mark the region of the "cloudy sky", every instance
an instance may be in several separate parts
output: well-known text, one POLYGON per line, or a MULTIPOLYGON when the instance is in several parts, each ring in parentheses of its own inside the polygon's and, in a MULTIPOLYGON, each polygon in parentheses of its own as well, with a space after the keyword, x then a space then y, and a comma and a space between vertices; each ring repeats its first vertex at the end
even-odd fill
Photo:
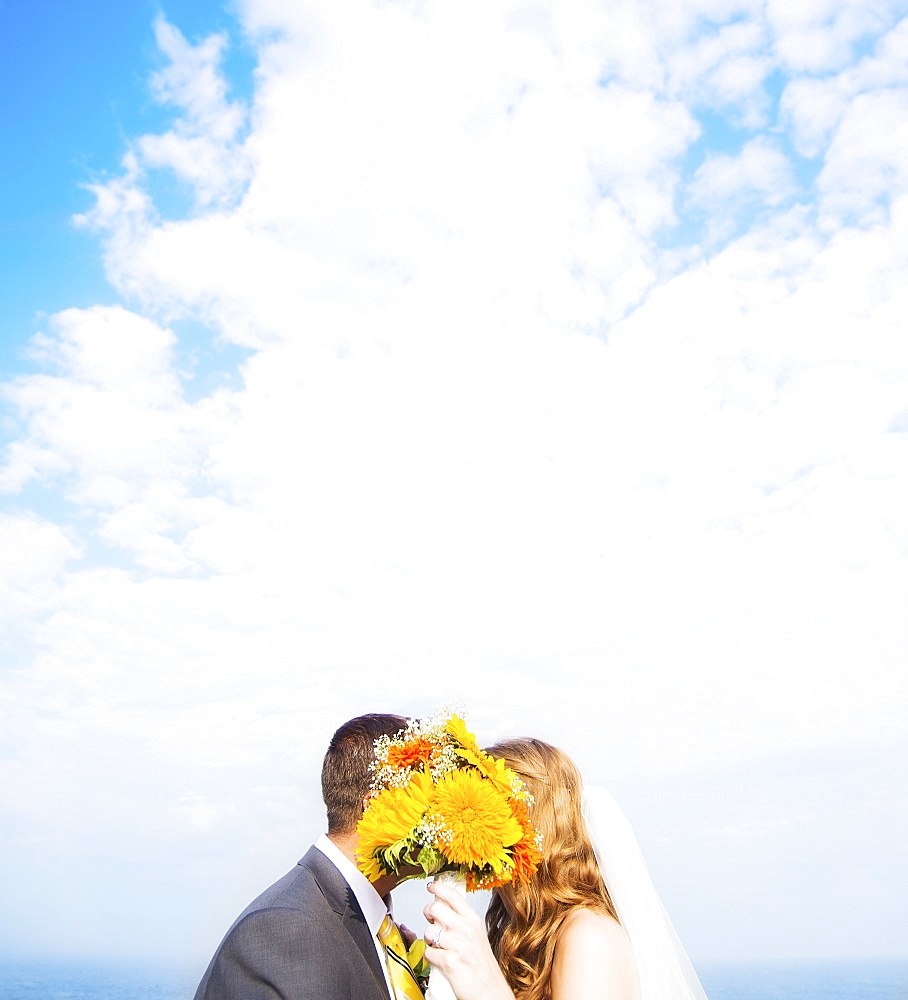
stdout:
MULTIPOLYGON (((609 784, 633 820, 669 910, 692 956, 702 959, 904 955, 906 633, 908 629, 908 4, 903 0, 664 0, 460 0, 250 0, 152 5, 90 0, 76 17, 47 0, 0 5, 7 118, 4 173, 4 285, 0 553, 2 938, 6 952, 139 955, 201 968, 236 911, 295 862, 322 827, 316 775, 331 731, 363 710, 423 714, 446 702, 464 706, 479 738, 540 735, 572 752, 590 782, 609 784)), ((410 923, 419 909, 417 886, 399 904, 410 923)))

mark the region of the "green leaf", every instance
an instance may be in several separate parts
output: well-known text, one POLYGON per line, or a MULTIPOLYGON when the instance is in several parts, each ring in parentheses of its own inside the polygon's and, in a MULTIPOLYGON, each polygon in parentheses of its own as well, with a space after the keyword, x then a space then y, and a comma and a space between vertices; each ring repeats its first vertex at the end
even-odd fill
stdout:
POLYGON ((439 852, 431 846, 426 845, 421 848, 417 858, 417 862, 423 869, 426 875, 430 875, 438 873, 446 863, 446 858, 439 852))
POLYGON ((375 856, 386 870, 389 873, 399 874, 400 865, 408 865, 413 863, 411 853, 414 844, 409 838, 405 838, 392 844, 377 850, 375 856))

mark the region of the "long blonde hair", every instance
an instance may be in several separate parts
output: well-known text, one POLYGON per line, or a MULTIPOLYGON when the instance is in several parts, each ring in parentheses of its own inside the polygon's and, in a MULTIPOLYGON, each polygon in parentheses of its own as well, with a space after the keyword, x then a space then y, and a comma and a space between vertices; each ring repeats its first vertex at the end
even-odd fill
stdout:
POLYGON ((537 739, 513 739, 499 742, 487 750, 493 757, 501 758, 524 779, 535 801, 530 813, 542 838, 543 861, 529 884, 507 885, 495 891, 485 920, 492 949, 517 1000, 548 1000, 554 952, 562 922, 573 907, 586 907, 616 915, 600 872, 581 811, 582 782, 578 769, 564 751, 537 739))

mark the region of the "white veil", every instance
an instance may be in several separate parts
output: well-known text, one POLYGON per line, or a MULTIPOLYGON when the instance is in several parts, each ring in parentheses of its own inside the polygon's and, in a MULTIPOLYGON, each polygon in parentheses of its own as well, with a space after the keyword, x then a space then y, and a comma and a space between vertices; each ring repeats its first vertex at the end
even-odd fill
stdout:
POLYGON ((615 908, 619 922, 625 930, 635 959, 640 989, 640 1000, 707 1000, 705 993, 656 891, 631 826, 611 794, 602 788, 586 787, 583 792, 582 810, 602 876, 615 908))

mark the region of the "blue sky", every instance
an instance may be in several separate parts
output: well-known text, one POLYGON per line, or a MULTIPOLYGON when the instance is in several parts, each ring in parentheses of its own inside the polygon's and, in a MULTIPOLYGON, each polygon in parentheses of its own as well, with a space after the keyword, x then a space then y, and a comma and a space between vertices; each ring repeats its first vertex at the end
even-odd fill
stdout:
MULTIPOLYGON (((18 952, 167 956, 198 970, 238 909, 293 863, 320 829, 317 764, 332 729, 361 710, 425 713, 446 702, 466 705, 481 741, 529 733, 565 746, 590 780, 610 785, 633 819, 670 912, 695 958, 813 958, 904 954, 903 823, 906 560, 908 556, 908 352, 904 332, 908 250, 908 25, 906 4, 677 3, 656 19, 645 0, 545 4, 247 0, 240 4, 3 4, 3 309, 0 616, 5 665, 0 681, 3 870, 2 939, 18 952), (154 858, 127 908, 115 892, 138 856, 154 858)), ((400 905, 418 915, 418 887, 400 905)))
POLYGON ((160 5, 147 2, 115 4, 105 0, 88 0, 77 5, 51 0, 4 0, 0 7, 0 86, 4 107, 0 136, 4 153, 0 165, 0 218, 4 230, 0 293, 4 306, 0 329, 5 375, 25 366, 21 351, 40 323, 38 316, 68 307, 118 299, 106 280, 95 238, 73 227, 72 216, 89 208, 92 198, 83 186, 114 171, 132 136, 166 127, 169 112, 150 99, 148 74, 162 62, 154 42, 153 21, 160 14, 171 16, 192 40, 215 31, 233 33, 226 65, 234 92, 249 95, 253 57, 236 30, 228 5, 207 0, 160 5))
MULTIPOLYGON (((30 3, 4 1, 0 7, 0 90, 5 95, 1 137, 4 150, 0 211, 5 236, 0 289, 5 306, 2 318, 3 372, 9 374, 28 366, 23 350, 46 314, 67 307, 119 299, 106 280, 94 236, 73 226, 71 217, 89 208, 92 199, 85 186, 113 172, 132 136, 166 128, 170 111, 151 99, 147 77, 163 61, 154 43, 153 22, 157 16, 168 16, 191 41, 217 31, 230 37, 222 70, 233 94, 247 99, 251 93, 254 50, 238 29, 231 5, 207 0, 196 2, 113 4, 106 0, 87 0, 77 6, 40 0, 30 3)), ((709 152, 736 153, 758 130, 744 126, 736 117, 702 104, 693 109, 702 132, 685 154, 682 176, 690 178, 709 152)), ((661 236, 665 244, 686 246, 696 241, 704 214, 689 210, 661 236)), ((180 186, 165 176, 154 179, 157 209, 166 216, 183 209, 180 186)), ((784 77, 779 73, 766 86, 773 121, 784 77)), ((798 179, 809 182, 817 167, 809 159, 793 156, 798 179)), ((754 207, 744 221, 753 221, 754 207)))

